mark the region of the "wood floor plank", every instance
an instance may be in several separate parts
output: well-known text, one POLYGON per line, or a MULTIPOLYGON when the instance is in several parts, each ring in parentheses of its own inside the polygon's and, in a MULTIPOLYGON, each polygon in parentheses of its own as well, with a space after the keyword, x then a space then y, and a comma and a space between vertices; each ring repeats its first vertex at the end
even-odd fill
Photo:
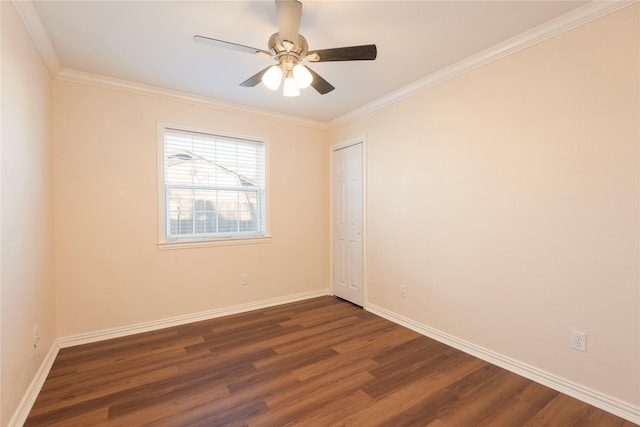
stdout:
POLYGON ((346 353, 337 353, 334 357, 325 358, 314 363, 308 364, 299 368, 292 370, 292 374, 301 381, 304 381, 319 375, 323 375, 327 372, 342 367, 353 366, 354 362, 361 362, 357 369, 364 369, 368 371, 377 366, 377 362, 374 361, 360 353, 356 352, 348 352, 346 353))
POLYGON ((99 384, 83 389, 81 393, 74 391, 70 391, 64 394, 61 399, 48 400, 48 405, 43 404, 34 414, 42 413, 55 409, 60 409, 70 407, 82 402, 95 400, 121 392, 135 387, 144 386, 148 384, 154 384, 163 379, 172 379, 176 377, 177 369, 174 365, 162 369, 144 373, 140 375, 133 375, 127 378, 113 381, 108 384, 99 384))
POLYGON ((108 419, 108 408, 103 407, 95 410, 85 412, 69 417, 64 417, 57 420, 58 421, 50 420, 46 425, 49 427, 67 427, 71 426, 78 427, 87 427, 95 425, 103 425, 107 423, 108 419))
POLYGON ((355 362, 338 367, 331 370, 322 375, 317 375, 304 381, 299 382, 297 386, 282 390, 278 393, 273 395, 266 399, 267 404, 271 407, 276 408, 282 405, 286 405, 290 402, 308 396, 316 391, 316 390, 330 388, 332 385, 345 378, 352 378, 364 371, 370 381, 370 373, 362 368, 369 362, 365 360, 360 360, 355 362))
POLYGON ((374 400, 361 390, 357 390, 353 393, 349 394, 343 398, 330 400, 326 405, 319 406, 315 414, 304 417, 304 424, 310 426, 337 426, 342 425, 344 420, 352 414, 353 408, 366 407, 375 404, 374 400))
POLYGON ((397 348, 401 345, 416 338, 418 334, 406 328, 396 325, 389 327, 385 327, 375 334, 368 333, 361 335, 354 335, 348 340, 332 346, 337 352, 343 354, 356 352, 369 355, 376 354, 397 348))
POLYGON ((102 360, 90 369, 80 364, 74 374, 74 382, 70 384, 65 376, 60 376, 52 378, 48 381, 46 390, 51 393, 61 388, 68 388, 81 389, 86 387, 90 387, 92 383, 101 383, 100 377, 103 375, 110 375, 113 381, 121 379, 125 379, 135 374, 141 374, 173 365, 176 358, 181 357, 184 353, 184 348, 180 347, 175 347, 162 352, 163 353, 148 352, 146 357, 140 357, 135 360, 111 360, 108 365, 102 360), (126 371, 113 372, 115 367, 127 365, 126 371))
POLYGON ((249 421, 249 426, 254 427, 260 427, 281 426, 302 423, 307 417, 316 415, 320 411, 329 403, 341 400, 357 391, 373 377, 366 371, 362 370, 349 377, 344 378, 320 388, 316 388, 303 399, 296 397, 284 401, 279 398, 277 401, 271 400, 266 401, 270 409, 265 415, 249 421))
MULTIPOLYGON (((380 365, 370 370, 376 380, 363 389, 369 395, 377 399, 403 388, 418 378, 424 378, 431 379, 441 377, 445 377, 448 385, 458 379, 460 375, 469 373, 465 368, 471 362, 478 362, 473 358, 452 348, 448 348, 442 352, 422 355, 411 353, 406 357, 399 358, 392 364, 380 365), (411 364, 405 361, 412 360, 411 364)), ((479 363, 469 365, 473 367, 482 365, 479 363)))
MULTIPOLYGON (((500 425, 497 421, 499 415, 504 413, 509 404, 514 400, 516 395, 522 391, 527 385, 527 380, 523 378, 511 374, 504 370, 500 369, 492 377, 475 390, 472 395, 467 396, 461 400, 459 409, 440 416, 439 419, 451 425, 462 426, 481 426, 500 425)), ((503 425, 517 425, 510 422, 503 425)))
POLYGON ((478 427, 483 426, 522 426, 551 401, 557 394, 557 393, 543 386, 522 379, 526 384, 523 390, 513 396, 513 398, 506 401, 504 406, 499 410, 494 411, 491 417, 483 422, 478 424, 478 427))
MULTIPOLYGON (((345 425, 352 426, 375 425, 392 425, 391 420, 399 414, 423 402, 430 402, 433 396, 442 391, 451 384, 453 379, 460 379, 485 366, 485 362, 472 358, 465 359, 453 365, 444 373, 434 370, 413 376, 393 376, 386 378, 389 385, 383 384, 385 393, 379 393, 379 387, 374 388, 376 393, 371 392, 372 385, 379 384, 380 380, 371 383, 370 387, 363 387, 364 391, 375 399, 376 404, 366 408, 359 408, 345 420, 345 425), (397 382, 403 383, 400 387, 397 382)), ((434 404, 434 408, 421 414, 421 419, 426 423, 437 418, 439 408, 434 404)))
MULTIPOLYGON (((302 347, 307 351, 312 351, 328 347, 332 348, 342 343, 364 336, 373 336, 384 330, 388 326, 387 321, 377 318, 378 319, 357 320, 353 323, 334 325, 338 327, 329 326, 327 323, 323 328, 316 326, 308 328, 314 332, 293 339, 286 343, 274 347, 277 352, 282 355, 299 352, 302 347), (321 339, 319 339, 318 332, 322 332, 321 339)), ((350 318, 343 320, 346 321, 352 319, 350 318)))
POLYGON ((161 425, 165 426, 172 425, 189 425, 190 422, 204 416, 208 415, 210 406, 215 404, 216 401, 229 396, 229 392, 224 385, 215 385, 195 393, 188 394, 183 397, 177 398, 154 405, 153 411, 135 411, 124 414, 117 415, 113 414, 104 425, 111 427, 143 426, 144 425, 161 425))
POLYGON ((425 426, 432 427, 529 426, 632 427, 632 423, 411 331, 334 297, 322 297, 61 350, 26 421, 25 426, 98 426, 121 427, 154 426, 168 427, 227 426, 425 426))

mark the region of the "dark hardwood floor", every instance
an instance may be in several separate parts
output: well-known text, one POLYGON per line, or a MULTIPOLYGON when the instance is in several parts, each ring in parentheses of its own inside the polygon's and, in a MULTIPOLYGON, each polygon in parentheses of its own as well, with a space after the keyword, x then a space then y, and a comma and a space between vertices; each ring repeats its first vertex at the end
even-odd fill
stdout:
POLYGON ((25 425, 30 426, 337 426, 533 426, 628 427, 634 424, 406 329, 334 297, 322 297, 309 300, 172 328, 61 350, 25 425))

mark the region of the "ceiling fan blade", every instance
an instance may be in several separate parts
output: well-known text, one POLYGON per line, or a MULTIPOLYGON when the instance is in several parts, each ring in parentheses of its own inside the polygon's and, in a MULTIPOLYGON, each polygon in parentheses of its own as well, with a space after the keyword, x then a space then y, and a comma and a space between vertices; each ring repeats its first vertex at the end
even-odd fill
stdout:
POLYGON ((240 84, 240 86, 247 87, 254 87, 262 81, 262 76, 267 72, 270 67, 271 66, 269 66, 251 77, 240 84))
POLYGON ((278 23, 280 39, 283 41, 288 41, 294 45, 297 43, 302 10, 302 3, 297 0, 276 0, 277 21, 278 23))
POLYGON ((368 44, 370 45, 365 45, 346 47, 318 50, 310 52, 304 59, 308 61, 315 62, 342 61, 369 60, 375 60, 377 56, 377 48, 375 44, 368 44))
POLYGON ((317 91, 322 95, 330 92, 336 88, 311 69, 308 67, 306 67, 312 75, 313 79, 311 85, 317 91))
POLYGON ((225 41, 202 36, 196 34, 193 38, 194 41, 198 43, 211 45, 217 47, 239 51, 252 54, 260 54, 265 55, 271 58, 273 56, 270 52, 260 49, 247 46, 225 41))

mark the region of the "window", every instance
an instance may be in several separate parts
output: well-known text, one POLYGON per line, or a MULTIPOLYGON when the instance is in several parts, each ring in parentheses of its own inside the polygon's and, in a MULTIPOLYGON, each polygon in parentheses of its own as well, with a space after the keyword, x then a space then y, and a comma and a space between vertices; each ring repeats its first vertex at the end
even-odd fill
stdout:
POLYGON ((265 163, 265 142, 220 135, 163 127, 161 171, 163 187, 164 242, 184 242, 231 239, 257 238, 266 236, 265 163))

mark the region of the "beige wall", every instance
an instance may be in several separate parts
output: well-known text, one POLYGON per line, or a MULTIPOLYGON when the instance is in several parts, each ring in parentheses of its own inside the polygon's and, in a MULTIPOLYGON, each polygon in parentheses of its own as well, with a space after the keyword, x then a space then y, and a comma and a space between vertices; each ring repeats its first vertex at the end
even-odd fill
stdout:
POLYGON ((328 288, 328 240, 328 155, 325 131, 164 99, 57 80, 54 86, 54 162, 57 302, 58 308, 58 337, 129 325, 328 288), (270 210, 272 243, 158 251, 157 122, 268 139, 270 148, 270 210), (249 286, 240 286, 241 273, 248 273, 249 286))
POLYGON ((330 138, 334 144, 366 133, 368 142, 367 269, 369 302, 443 332, 635 405, 640 405, 639 155, 640 5, 635 5, 525 50, 334 129, 330 138), (569 348, 571 329, 588 333, 588 350, 585 354, 569 348), (399 284, 408 285, 408 298, 400 298, 399 284))
POLYGON ((45 357, 55 338, 55 297, 53 265, 52 162, 51 135, 51 77, 11 2, 1 1, 1 110, 0 199, 2 203, 0 213, 1 256, 0 271, 1 312, 0 331, 1 399, 0 426, 8 423, 45 357), (37 349, 33 347, 33 327, 39 325, 41 341, 37 349))
POLYGON ((459 338, 635 405, 640 405, 640 149, 640 28, 639 4, 508 57, 333 130, 326 131, 154 97, 62 81, 52 81, 10 2, 0 2, 2 22, 0 193, 0 391, 1 397, 0 425, 6 425, 55 338, 322 289, 328 287, 328 142, 337 143, 362 135, 367 135, 367 251, 368 302, 459 338), (272 243, 158 251, 157 132, 158 121, 268 139, 270 143, 270 207, 272 243), (571 328, 588 332, 588 353, 572 351, 568 345, 571 328), (37 350, 32 347, 32 328, 38 323, 43 340, 37 350), (249 286, 239 285, 240 273, 249 273, 249 286), (408 285, 408 298, 399 297, 399 284, 408 285))

